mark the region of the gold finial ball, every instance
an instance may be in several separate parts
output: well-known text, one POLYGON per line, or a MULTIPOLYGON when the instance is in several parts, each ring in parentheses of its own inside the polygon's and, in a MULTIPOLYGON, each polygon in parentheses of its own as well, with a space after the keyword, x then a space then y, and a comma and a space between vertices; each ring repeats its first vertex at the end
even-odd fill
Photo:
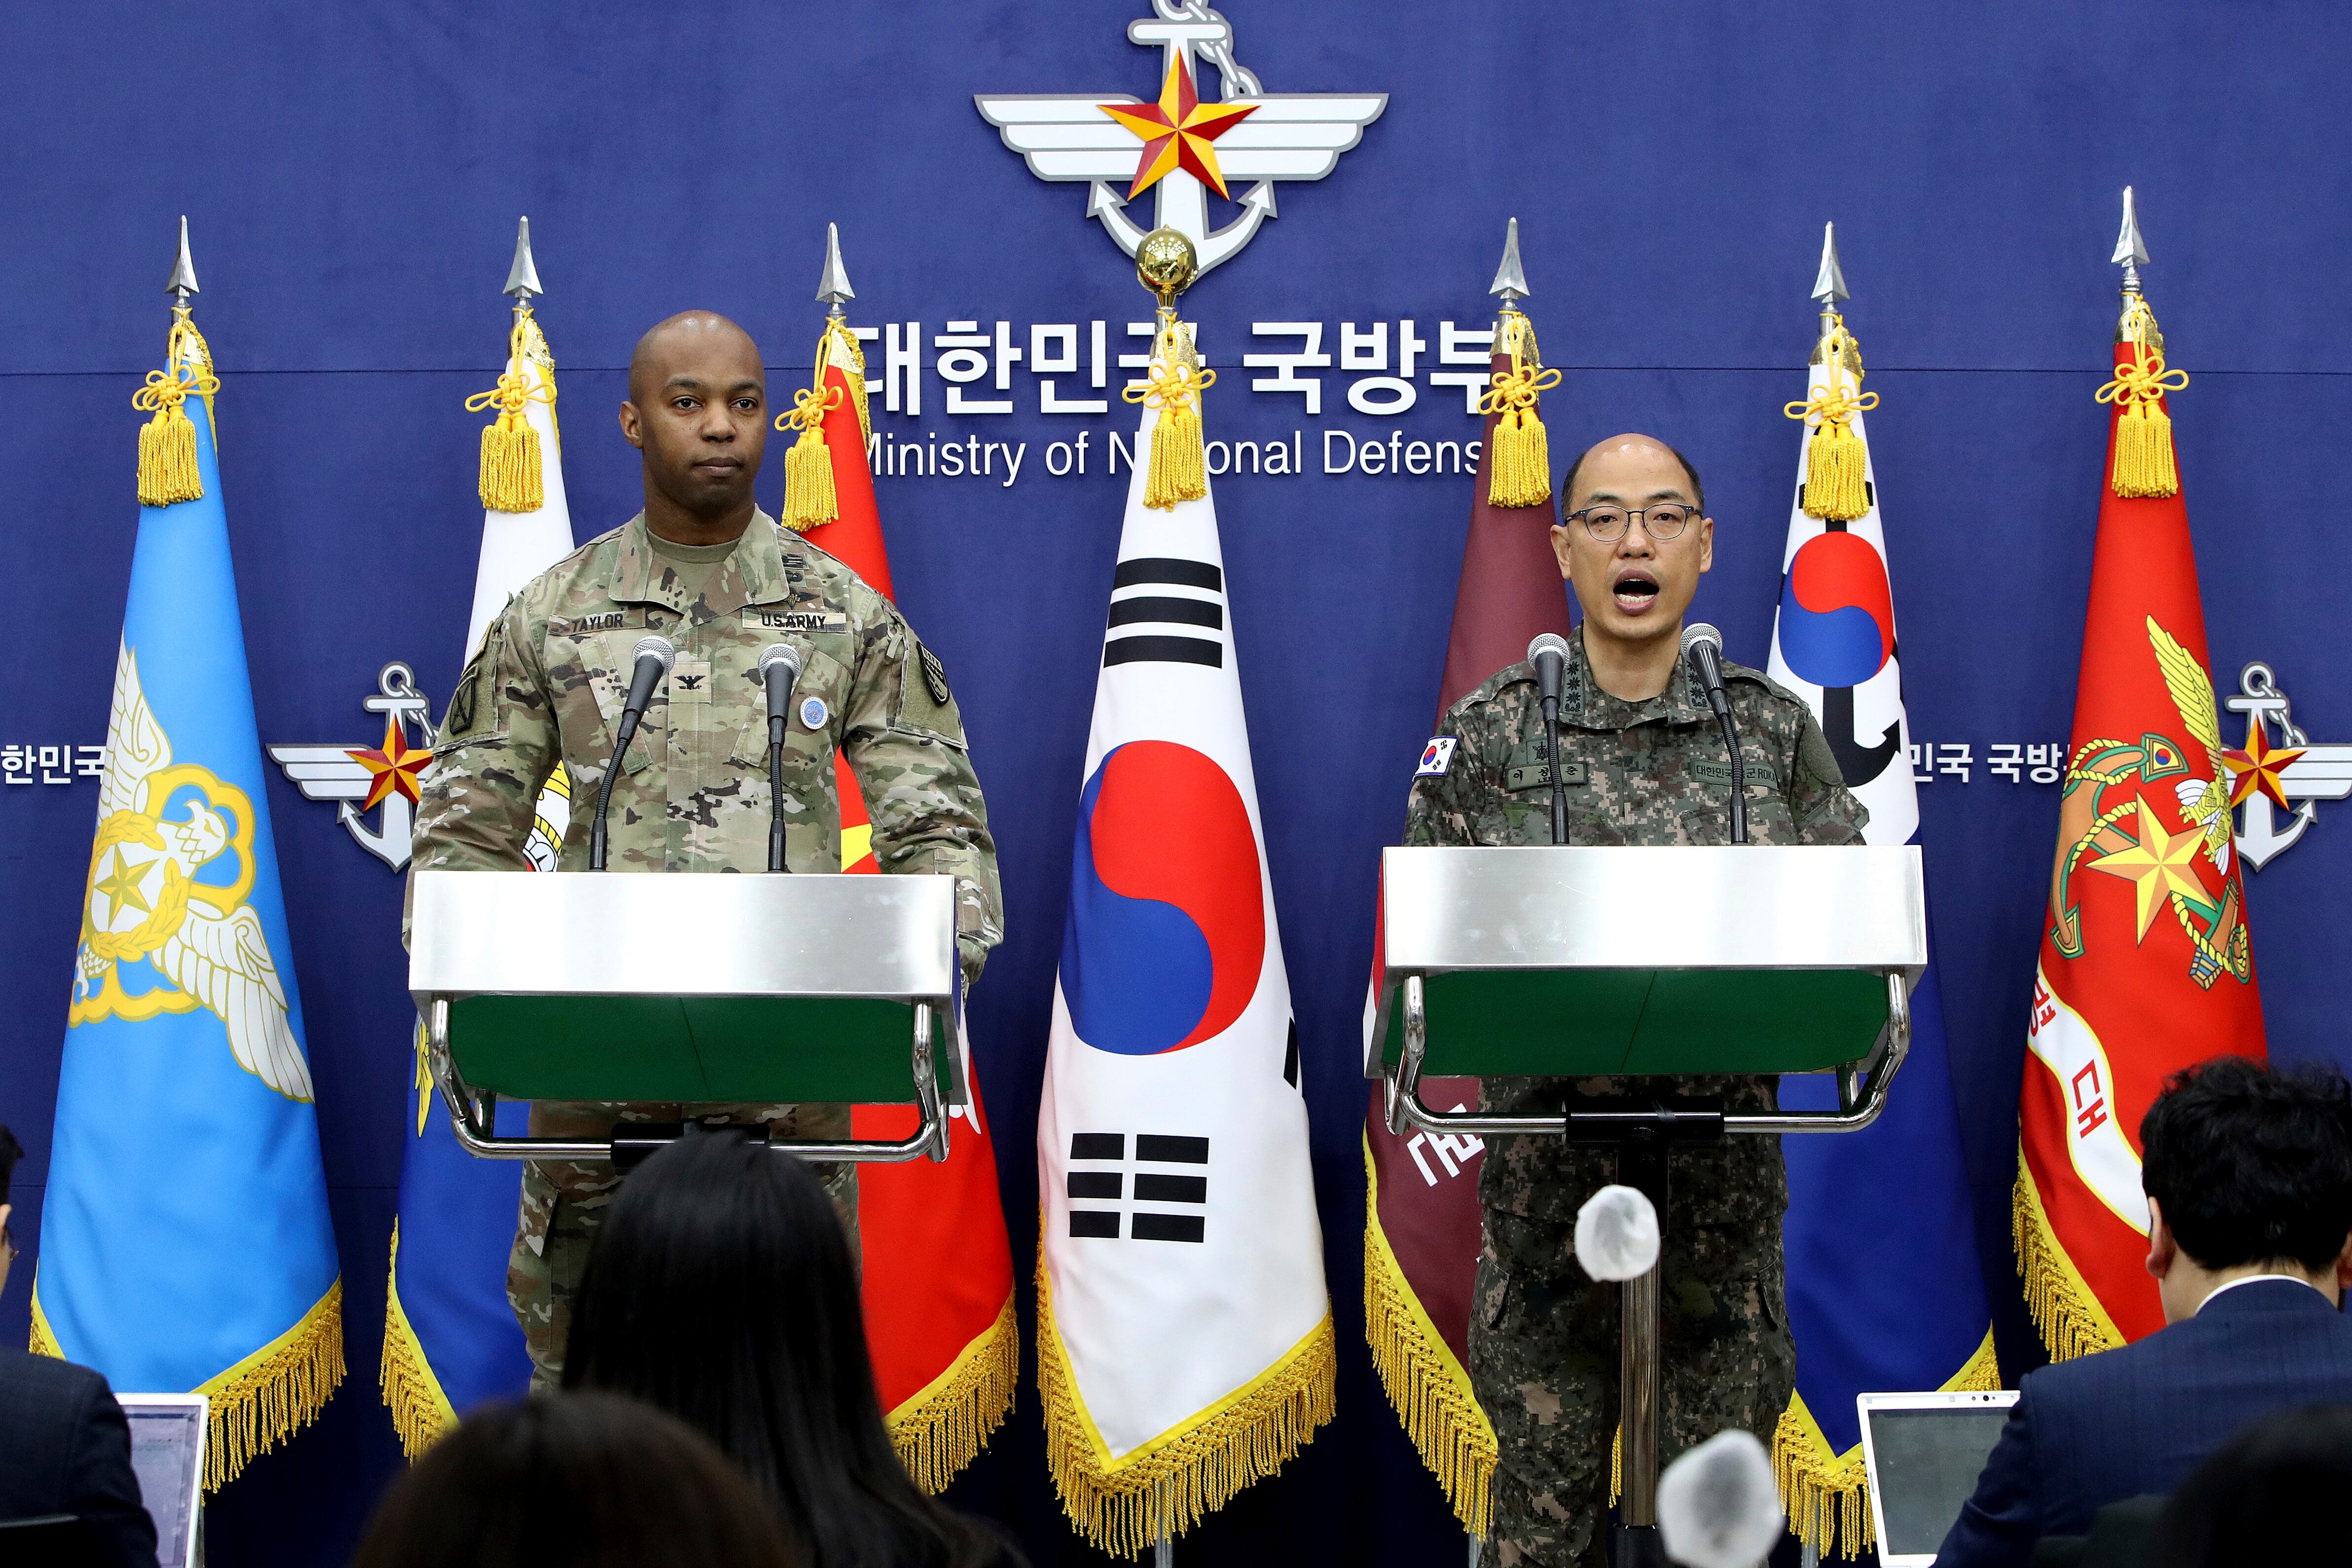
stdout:
POLYGON ((1179 230, 1164 226, 1149 233, 1139 244, 1136 255, 1138 278, 1166 303, 1188 287, 1199 273, 1197 256, 1192 242, 1179 230))

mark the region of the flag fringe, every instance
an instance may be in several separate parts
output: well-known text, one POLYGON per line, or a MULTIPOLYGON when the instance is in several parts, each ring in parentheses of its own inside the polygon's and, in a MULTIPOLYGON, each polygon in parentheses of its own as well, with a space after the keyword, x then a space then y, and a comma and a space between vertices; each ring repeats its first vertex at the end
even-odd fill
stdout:
MULTIPOLYGON (((1822 1557, 1832 1553, 1853 1560, 1875 1542, 1874 1525, 1868 1504, 1864 1452, 1859 1442, 1843 1454, 1834 1452, 1800 1395, 1794 1394, 1778 1423, 1772 1439, 1773 1466, 1791 1531, 1822 1557)), ((1941 1385, 1939 1392, 1990 1391, 2001 1386, 1992 1331, 1989 1323, 1983 1341, 1959 1370, 1941 1385)))
POLYGON ((39 1301, 37 1278, 31 1303, 31 1324, 28 1348, 31 1354, 59 1360, 65 1359, 64 1354, 47 1321, 39 1301))
POLYGON ((412 1461, 457 1425, 457 1416, 401 1303, 398 1289, 399 1220, 394 1217, 387 1278, 386 1319, 380 1368, 380 1386, 383 1402, 388 1408, 406 1457, 412 1461))
POLYGON ((1465 1372, 1434 1326, 1399 1263, 1379 1221, 1379 1182, 1368 1136, 1365 1142, 1367 1199, 1364 1260, 1366 1337, 1383 1387, 1423 1461, 1435 1477, 1465 1532, 1483 1539, 1491 1527, 1491 1487, 1498 1449, 1493 1427, 1475 1398, 1465 1372))
POLYGON ((268 1344, 194 1391, 209 1396, 210 1407, 205 1458, 205 1490, 214 1491, 236 1478, 247 1463, 316 1418, 345 1374, 341 1283, 338 1278, 322 1298, 295 1325, 268 1344))
POLYGON ((2012 1194, 2012 1240, 2028 1310, 2053 1361, 2059 1361, 2120 1346, 2124 1338, 2056 1237, 2021 1145, 2018 1173, 2012 1194))
POLYGON ((886 1423, 899 1460, 926 1493, 939 1494, 978 1454, 1012 1409, 1020 1373, 1020 1347, 1013 1296, 1009 1291, 1003 1307, 991 1325, 967 1345, 938 1378, 889 1413, 886 1423))
POLYGON ((1041 1243, 1037 1269, 1039 1386, 1044 1408, 1048 1466, 1071 1523, 1094 1545, 1115 1555, 1136 1558, 1164 1531, 1171 1539, 1222 1506, 1245 1487, 1279 1470, 1334 1416, 1337 1360, 1336 1337, 1330 1313, 1255 1379, 1168 1433, 1117 1461, 1111 1461, 1085 1405, 1055 1324, 1050 1281, 1041 1243))

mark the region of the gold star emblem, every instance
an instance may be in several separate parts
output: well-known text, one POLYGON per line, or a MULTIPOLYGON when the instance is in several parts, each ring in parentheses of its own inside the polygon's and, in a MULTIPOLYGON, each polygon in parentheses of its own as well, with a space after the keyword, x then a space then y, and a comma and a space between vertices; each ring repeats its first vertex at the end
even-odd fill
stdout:
POLYGON ((421 775, 432 760, 430 750, 409 747, 397 716, 389 716, 383 744, 376 749, 350 749, 347 754, 373 775, 371 789, 361 809, 362 812, 373 810, 395 792, 412 802, 419 801, 421 794, 421 775))
POLYGON ((126 909, 151 914, 152 909, 141 887, 152 862, 134 863, 128 859, 121 846, 114 849, 114 870, 111 874, 95 883, 95 890, 109 899, 110 919, 126 909))
POLYGON ((2235 776, 2230 800, 2231 807, 2242 806, 2258 791, 2284 810, 2294 809, 2283 790, 2284 770, 2304 756, 2306 748, 2278 748, 2269 745, 2266 729, 2260 718, 2250 716, 2247 739, 2243 749, 2221 752, 2220 760, 2235 776))
POLYGON ((1212 142, 1256 110, 1256 105, 1202 104, 1181 59, 1171 66, 1160 100, 1155 105, 1108 104, 1098 107, 1145 142, 1128 198, 1133 199, 1166 175, 1181 168, 1223 198, 1229 193, 1212 142))
POLYGON ((2090 862, 2088 868, 2134 883, 2137 893, 2137 941, 2143 941, 2158 909, 2170 894, 2178 894, 2203 902, 2209 898, 2193 868, 2204 835, 2194 830, 2177 835, 2168 834, 2144 797, 2137 801, 2137 841, 2090 862))

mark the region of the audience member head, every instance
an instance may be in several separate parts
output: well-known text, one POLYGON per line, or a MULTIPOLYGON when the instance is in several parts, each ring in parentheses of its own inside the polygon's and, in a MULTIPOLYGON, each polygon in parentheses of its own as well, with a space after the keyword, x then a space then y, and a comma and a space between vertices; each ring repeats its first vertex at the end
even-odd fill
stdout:
POLYGON ((2283 1273, 2307 1280, 2337 1303, 2352 1273, 2352 1087, 2336 1070, 2308 1064, 2285 1068, 2225 1056, 2177 1074, 2151 1106, 2140 1124, 2144 1187, 2150 1207, 2149 1272, 2159 1281, 2168 1322, 2188 1319, 2221 1283, 2253 1273, 2283 1273))
POLYGON ((714 1440, 769 1497, 795 1546, 814 1568, 914 1568, 999 1561, 1003 1544, 931 1500, 915 1486, 892 1447, 882 1419, 864 1329, 856 1269, 838 1211, 804 1163, 726 1131, 691 1133, 651 1156, 626 1179, 607 1212, 577 1297, 564 1361, 564 1387, 604 1390, 636 1397, 678 1416, 714 1440))
POLYGON ((2242 1564, 2284 1564, 2336 1561, 2343 1549, 2342 1500, 2352 1490, 2352 1405, 2284 1410, 2259 1423, 2207 1460, 2176 1490, 2155 1529, 2147 1568, 2238 1568, 2242 1564))
POLYGON ((5 1291, 10 1269, 17 1251, 10 1224, 12 1214, 10 1193, 13 1170, 25 1151, 5 1125, 0 1124, 0 1291, 5 1291))
POLYGON ((352 1568, 800 1568, 770 1511, 754 1488, 700 1435, 656 1409, 612 1396, 568 1395, 485 1407, 430 1449, 387 1490, 352 1560, 352 1568))

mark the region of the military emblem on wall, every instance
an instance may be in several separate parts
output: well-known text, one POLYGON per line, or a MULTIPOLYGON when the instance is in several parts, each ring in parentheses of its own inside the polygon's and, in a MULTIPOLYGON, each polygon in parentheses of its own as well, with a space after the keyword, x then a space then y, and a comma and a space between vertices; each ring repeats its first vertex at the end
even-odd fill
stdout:
POLYGON ((2268 664, 2255 661, 2242 670, 2240 694, 2224 700, 2231 712, 2247 715, 2247 734, 2242 748, 2222 753, 2222 763, 2233 775, 2231 801, 2241 813, 2235 841, 2249 868, 2257 872, 2300 840, 2317 819, 2317 802, 2352 797, 2352 744, 2314 744, 2292 718, 2292 705, 2268 664))

